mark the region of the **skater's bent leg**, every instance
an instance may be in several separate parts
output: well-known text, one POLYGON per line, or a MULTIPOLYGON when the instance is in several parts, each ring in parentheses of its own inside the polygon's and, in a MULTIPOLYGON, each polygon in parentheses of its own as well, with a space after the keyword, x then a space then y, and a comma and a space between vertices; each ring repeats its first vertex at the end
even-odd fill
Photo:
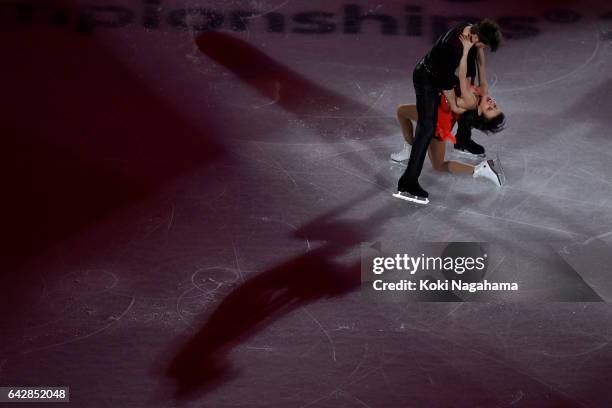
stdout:
POLYGON ((417 108, 416 104, 403 104, 405 105, 401 105, 397 108, 397 112, 398 118, 400 117, 408 119, 412 121, 417 122, 418 121, 418 117, 417 108))
POLYGON ((445 154, 445 143, 441 141, 434 137, 431 142, 428 150, 428 154, 434 170, 439 171, 448 171, 447 167, 444 160, 445 154))
POLYGON ((474 166, 470 164, 465 163, 456 161, 448 161, 446 162, 448 170, 448 171, 452 173, 458 173, 472 175, 474 172, 474 166))
POLYGON ((413 141, 414 133, 413 125, 412 121, 417 121, 418 117, 416 110, 416 105, 400 105, 397 109, 397 117, 401 127, 403 136, 406 143, 412 145, 413 141))
POLYGON ((473 174, 474 170, 474 166, 465 163, 454 161, 445 161, 445 142, 439 140, 435 138, 433 138, 430 144, 428 152, 433 167, 436 171, 466 174, 473 174))

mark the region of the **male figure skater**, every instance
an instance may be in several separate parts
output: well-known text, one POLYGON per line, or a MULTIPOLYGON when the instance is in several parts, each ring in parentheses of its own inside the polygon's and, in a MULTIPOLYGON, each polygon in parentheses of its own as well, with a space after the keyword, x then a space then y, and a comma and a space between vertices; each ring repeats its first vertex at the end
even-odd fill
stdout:
MULTIPOLYGON (((452 110, 458 113, 463 112, 456 106, 454 88, 455 72, 463 54, 463 47, 460 36, 467 37, 475 45, 469 50, 467 76, 471 79, 475 78, 476 68, 477 48, 483 48, 490 47, 491 51, 496 51, 501 41, 502 36, 498 25, 490 20, 486 19, 476 24, 463 23, 450 30, 444 35, 440 37, 432 48, 416 66, 413 72, 413 81, 417 102, 418 119, 415 135, 407 168, 398 182, 398 192, 393 196, 421 204, 429 204, 428 193, 419 185, 418 180, 428 148, 436 128, 438 106, 440 99, 439 94, 441 90, 448 100, 452 110)), ((465 123, 459 125, 462 136, 457 143, 465 142, 465 123)))

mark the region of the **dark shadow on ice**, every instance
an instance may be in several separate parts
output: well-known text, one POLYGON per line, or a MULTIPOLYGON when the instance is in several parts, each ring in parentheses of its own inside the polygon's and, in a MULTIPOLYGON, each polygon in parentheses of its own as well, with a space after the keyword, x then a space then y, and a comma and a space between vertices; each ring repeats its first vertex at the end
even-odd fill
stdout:
POLYGON ((166 375, 176 380, 176 397, 189 397, 194 393, 207 391, 235 375, 227 360, 227 356, 233 347, 250 337, 282 316, 302 306, 318 299, 335 296, 344 293, 357 286, 359 282, 359 263, 345 264, 333 260, 340 249, 325 245, 320 248, 276 266, 259 274, 245 283, 225 297, 201 330, 186 343, 174 358, 166 375))
POLYGON ((319 247, 258 274, 226 296, 199 331, 170 352, 174 356, 165 375, 175 380, 176 390, 175 397, 179 399, 189 399, 205 393, 236 376, 229 363, 228 356, 232 349, 291 311, 320 299, 343 295, 358 288, 360 284, 360 257, 352 251, 358 249, 361 243, 375 238, 388 220, 394 217, 405 216, 405 206, 393 200, 364 219, 341 219, 342 213, 378 194, 378 190, 370 190, 355 199, 337 207, 298 229, 295 238, 324 242, 319 247))

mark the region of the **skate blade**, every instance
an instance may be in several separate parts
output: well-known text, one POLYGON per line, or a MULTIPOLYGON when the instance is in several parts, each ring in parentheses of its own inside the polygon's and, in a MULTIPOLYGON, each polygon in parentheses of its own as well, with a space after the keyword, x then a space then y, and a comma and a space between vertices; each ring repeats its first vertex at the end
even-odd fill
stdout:
POLYGON ((466 157, 478 159, 479 158, 484 158, 486 157, 486 153, 484 154, 475 154, 465 151, 458 149, 454 149, 454 153, 466 157))
POLYGON ((393 197, 403 200, 423 205, 427 205, 429 203, 429 199, 427 198, 418 197, 416 196, 403 194, 398 192, 393 194, 392 193, 393 197))
POLYGON ((391 158, 390 157, 389 161, 393 164, 399 165, 403 167, 407 167, 408 160, 404 161, 398 161, 391 158))
POLYGON ((503 187, 506 183, 506 177, 498 154, 497 154, 494 162, 495 166, 495 171, 497 172, 499 180, 501 184, 503 187))
POLYGON ((499 180, 501 184, 502 182, 502 186, 506 186, 506 173, 504 173, 504 169, 501 164, 501 160, 499 160, 499 155, 498 153, 495 157, 495 165, 497 166, 497 170, 499 175, 499 180))

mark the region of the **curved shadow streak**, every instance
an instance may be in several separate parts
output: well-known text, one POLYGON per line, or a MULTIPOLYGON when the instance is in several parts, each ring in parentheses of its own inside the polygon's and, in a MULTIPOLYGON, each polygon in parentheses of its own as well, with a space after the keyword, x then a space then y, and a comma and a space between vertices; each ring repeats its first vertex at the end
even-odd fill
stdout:
POLYGON ((179 399, 190 398, 210 390, 233 378, 237 374, 231 368, 227 358, 228 353, 237 345, 254 335, 276 320, 299 307, 318 299, 340 295, 358 286, 360 273, 360 263, 345 264, 331 260, 339 253, 339 248, 323 246, 263 272, 251 279, 229 294, 221 303, 210 317, 202 329, 183 345, 170 364, 166 374, 176 381, 176 391, 174 396, 179 399))

